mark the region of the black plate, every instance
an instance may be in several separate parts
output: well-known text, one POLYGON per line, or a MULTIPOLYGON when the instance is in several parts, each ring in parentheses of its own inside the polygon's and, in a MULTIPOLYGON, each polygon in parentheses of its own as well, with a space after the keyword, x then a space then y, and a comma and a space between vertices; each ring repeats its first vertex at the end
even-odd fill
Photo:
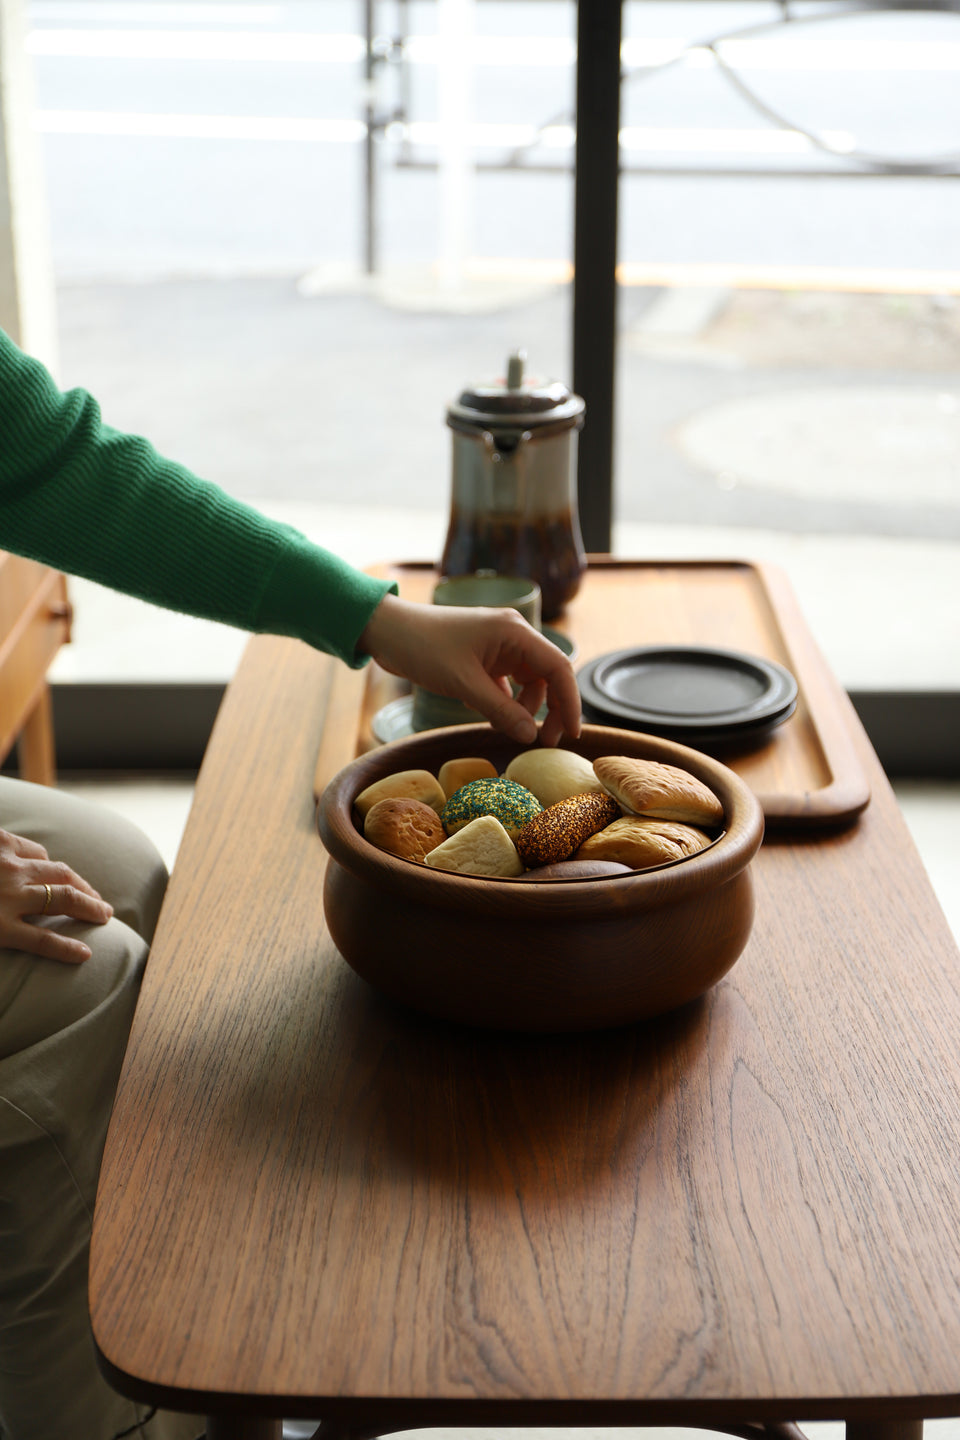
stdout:
POLYGON ((583 703, 596 715, 657 734, 668 734, 674 738, 746 738, 763 734, 794 712, 798 685, 789 671, 774 662, 741 652, 694 646, 647 646, 612 652, 594 659, 580 670, 578 677, 583 703))

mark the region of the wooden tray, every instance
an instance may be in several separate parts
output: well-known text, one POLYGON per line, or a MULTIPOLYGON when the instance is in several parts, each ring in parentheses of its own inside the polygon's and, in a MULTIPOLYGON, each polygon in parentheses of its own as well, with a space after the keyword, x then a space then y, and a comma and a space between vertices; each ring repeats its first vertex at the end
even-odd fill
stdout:
MULTIPOLYGON (((797 679, 799 691, 796 713, 757 748, 721 751, 721 758, 743 777, 760 798, 769 827, 849 822, 869 804, 870 791, 853 744, 851 727, 859 723, 848 700, 823 659, 807 627, 786 577, 776 568, 752 562, 723 560, 634 561, 592 556, 581 591, 555 628, 567 633, 576 646, 575 663, 578 667, 599 654, 637 644, 702 644, 748 651, 785 665, 797 679)), ((371 720, 379 708, 409 691, 409 686, 372 664, 361 672, 339 669, 333 681, 345 723, 359 709, 358 754, 375 746, 371 720)), ((373 573, 395 579, 404 598, 428 602, 438 573, 431 562, 399 562, 373 567, 373 573)), ((328 770, 322 745, 317 767, 318 788, 328 770)))

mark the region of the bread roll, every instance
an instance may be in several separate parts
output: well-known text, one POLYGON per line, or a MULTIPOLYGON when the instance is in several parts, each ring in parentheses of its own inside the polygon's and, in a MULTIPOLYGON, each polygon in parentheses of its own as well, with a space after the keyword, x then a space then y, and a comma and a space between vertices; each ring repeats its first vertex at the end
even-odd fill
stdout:
POLYGON ((452 835, 482 815, 493 815, 498 819, 513 840, 527 821, 540 812, 541 806, 532 793, 524 787, 504 777, 493 779, 481 779, 473 781, 462 787, 447 801, 440 813, 447 834, 452 835))
POLYGON ((462 786, 474 780, 484 778, 496 778, 497 770, 490 760, 480 757, 468 757, 449 760, 442 765, 438 773, 438 780, 447 798, 451 797, 462 786))
POLYGON ((447 839, 444 829, 436 810, 421 801, 401 797, 379 800, 368 810, 364 822, 364 837, 378 848, 404 859, 422 861, 426 854, 447 839))
POLYGON ((620 815, 620 807, 610 795, 601 792, 568 797, 543 810, 526 824, 516 838, 517 850, 528 869, 569 859, 587 838, 604 828, 620 815))
POLYGON ((642 869, 691 856, 711 843, 708 836, 694 827, 674 822, 630 815, 622 817, 586 840, 575 854, 577 860, 613 860, 627 865, 632 869, 642 869))
POLYGON ((382 799, 399 797, 415 799, 429 805, 439 813, 446 802, 446 797, 437 778, 425 769, 409 769, 389 775, 367 787, 356 797, 354 804, 363 818, 372 806, 382 799))
POLYGON ((630 867, 621 863, 610 861, 571 859, 526 871, 523 880, 536 882, 551 880, 574 880, 597 879, 618 875, 630 874, 630 867))
POLYGON ((456 832, 425 856, 425 863, 433 868, 480 876, 507 878, 521 875, 524 868, 514 843, 501 823, 494 816, 487 814, 474 819, 456 832))
POLYGON ((504 772, 505 777, 523 785, 533 793, 544 809, 573 795, 602 791, 603 787, 589 761, 574 752, 558 748, 546 747, 524 751, 510 762, 504 772))
POLYGON ((593 770, 603 785, 626 811, 652 818, 661 818, 701 825, 720 825, 723 820, 723 809, 718 797, 696 777, 681 768, 655 761, 618 756, 604 756, 594 761, 593 770))

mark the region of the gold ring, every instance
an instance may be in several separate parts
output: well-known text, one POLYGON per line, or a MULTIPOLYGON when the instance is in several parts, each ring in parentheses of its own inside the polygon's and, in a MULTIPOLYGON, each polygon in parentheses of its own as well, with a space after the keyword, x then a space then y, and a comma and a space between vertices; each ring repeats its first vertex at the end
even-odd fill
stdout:
POLYGON ((39 914, 46 914, 52 902, 53 896, 52 887, 48 884, 45 883, 43 887, 45 891, 45 901, 43 907, 39 914))

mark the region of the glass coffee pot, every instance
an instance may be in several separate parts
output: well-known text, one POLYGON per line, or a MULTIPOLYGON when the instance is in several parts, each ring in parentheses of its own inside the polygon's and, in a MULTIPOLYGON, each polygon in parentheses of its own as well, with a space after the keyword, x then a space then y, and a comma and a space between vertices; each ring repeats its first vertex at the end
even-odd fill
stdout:
POLYGON ((486 571, 532 578, 541 586, 543 620, 556 619, 579 588, 586 561, 580 532, 577 502, 577 438, 584 421, 584 401, 560 382, 524 378, 524 352, 510 355, 506 378, 470 386, 447 408, 446 421, 453 433, 451 508, 448 530, 440 566, 441 574, 452 576, 486 571))

